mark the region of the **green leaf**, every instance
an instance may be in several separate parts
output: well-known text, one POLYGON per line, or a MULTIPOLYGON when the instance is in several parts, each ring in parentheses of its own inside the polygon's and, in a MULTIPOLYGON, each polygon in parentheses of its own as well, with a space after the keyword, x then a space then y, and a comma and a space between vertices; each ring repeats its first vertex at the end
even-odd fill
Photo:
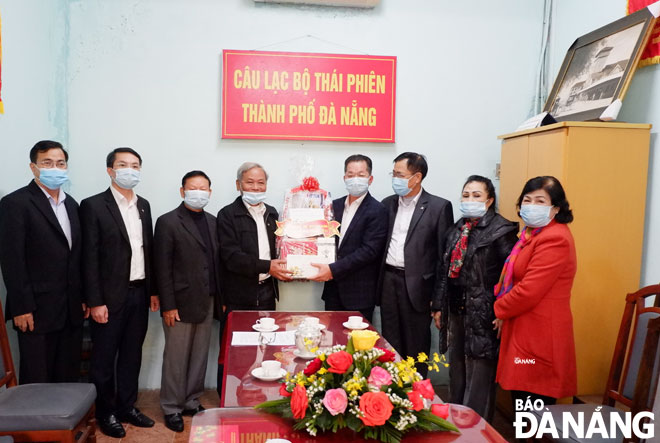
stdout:
POLYGON ((347 427, 356 432, 359 432, 363 426, 362 422, 359 418, 354 415, 349 413, 345 416, 345 420, 347 427))
POLYGON ((355 349, 353 343, 352 337, 349 336, 349 338, 346 347, 346 352, 347 352, 352 355, 353 353, 354 355, 355 349))
POLYGON ((324 410, 324 412, 316 418, 316 422, 317 426, 324 430, 325 430, 329 429, 332 425, 333 420, 331 414, 326 410, 324 410))
POLYGON ((437 416, 428 411, 424 410, 417 413, 419 423, 420 419, 434 424, 441 430, 458 432, 460 433, 459 429, 453 424, 448 421, 437 416))
POLYGON ((282 398, 280 399, 272 400, 264 402, 254 406, 254 409, 265 409, 269 408, 278 407, 282 405, 286 405, 290 404, 290 399, 288 398, 282 398))

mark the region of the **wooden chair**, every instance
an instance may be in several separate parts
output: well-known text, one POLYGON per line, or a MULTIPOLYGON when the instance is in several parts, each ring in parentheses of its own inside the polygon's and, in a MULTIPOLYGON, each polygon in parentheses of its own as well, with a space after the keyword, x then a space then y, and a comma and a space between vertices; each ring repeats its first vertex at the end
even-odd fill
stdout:
POLYGON ((17 386, 17 379, 10 350, 4 316, 0 307, 0 436, 11 436, 17 442, 33 442, 56 441, 69 443, 96 442, 95 432, 96 428, 94 403, 96 398, 96 391, 93 384, 83 383, 38 383, 17 386))
MULTIPOLYGON (((561 427, 563 412, 571 412, 575 418, 579 412, 584 414, 585 429, 590 421, 593 413, 597 410, 601 413, 609 430, 609 413, 623 414, 623 409, 617 408, 620 404, 634 414, 643 411, 650 411, 657 391, 660 354, 658 350, 658 337, 660 333, 660 285, 651 285, 626 295, 626 302, 612 360, 602 404, 598 408, 592 404, 553 405, 545 407, 553 416, 561 437, 562 432, 561 427), (646 306, 646 302, 655 295, 655 300, 653 306, 646 306)), ((573 435, 567 439, 559 438, 554 441, 573 442, 587 441, 573 435)), ((608 442, 622 441, 622 437, 615 439, 602 440, 608 442)), ((590 442, 601 440, 592 438, 590 442)), ((552 441, 546 437, 544 441, 552 441)))

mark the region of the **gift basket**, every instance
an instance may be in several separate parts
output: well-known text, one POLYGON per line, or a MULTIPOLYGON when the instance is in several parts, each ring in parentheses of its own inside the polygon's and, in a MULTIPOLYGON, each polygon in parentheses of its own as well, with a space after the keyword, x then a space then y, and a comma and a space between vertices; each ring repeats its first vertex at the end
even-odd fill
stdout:
POLYGON ((330 193, 320 188, 318 180, 312 176, 303 178, 300 185, 287 191, 276 232, 277 238, 278 257, 287 261, 287 269, 293 272, 293 279, 303 280, 312 278, 319 270, 310 264, 315 263, 332 264, 336 258, 335 236, 339 234, 338 228, 339 224, 334 218, 330 193))

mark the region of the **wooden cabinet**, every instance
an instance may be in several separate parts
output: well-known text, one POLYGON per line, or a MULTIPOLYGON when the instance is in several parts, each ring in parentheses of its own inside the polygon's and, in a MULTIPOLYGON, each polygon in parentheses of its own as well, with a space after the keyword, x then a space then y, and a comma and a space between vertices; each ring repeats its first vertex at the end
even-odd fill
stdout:
POLYGON ((500 136, 502 143, 499 207, 501 214, 508 219, 520 221, 515 205, 526 179, 542 175, 552 175, 559 179, 564 187, 574 215, 574 222, 569 225, 575 240, 578 264, 571 300, 576 345, 579 395, 603 394, 624 306, 625 295, 639 288, 644 229, 650 132, 651 125, 595 122, 562 122, 540 128, 500 136))

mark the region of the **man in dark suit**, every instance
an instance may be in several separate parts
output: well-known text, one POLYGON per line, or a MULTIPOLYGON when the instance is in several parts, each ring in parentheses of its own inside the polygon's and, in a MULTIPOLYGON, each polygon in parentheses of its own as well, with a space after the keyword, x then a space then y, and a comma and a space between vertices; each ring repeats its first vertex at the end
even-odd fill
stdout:
POLYGON ((60 188, 68 179, 67 170, 68 154, 58 142, 48 140, 37 142, 30 152, 30 165, 34 178, 28 185, 4 197, 0 202, 0 264, 7 291, 6 318, 13 320, 18 336, 20 356, 20 383, 75 382, 80 374, 83 314, 86 310, 81 298, 80 261, 81 249, 81 234, 77 202, 60 188))
MULTIPOLYGON (((389 214, 389 228, 381 278, 381 312, 383 335, 402 356, 416 357, 421 352, 428 353, 430 348, 431 303, 438 265, 442 260, 446 232, 453 224, 453 215, 451 202, 422 190, 422 182, 428 172, 428 165, 424 157, 418 153, 404 152, 394 159, 392 184, 395 194, 384 199, 383 203, 389 214)), ((418 370, 425 376, 427 366, 418 364, 418 370)))
POLYGON ((193 415, 205 409, 198 400, 204 391, 204 386, 215 300, 220 304, 218 249, 216 218, 204 211, 211 195, 211 181, 203 171, 191 171, 184 175, 180 192, 183 202, 175 209, 159 217, 156 223, 154 238, 154 263, 165 337, 160 398, 166 426, 173 431, 182 432, 184 428, 182 415, 193 415))
POLYGON ((147 331, 148 313, 151 295, 151 310, 158 310, 158 300, 151 281, 151 267, 153 235, 149 202, 134 193, 133 188, 140 182, 141 156, 131 148, 116 148, 106 158, 107 172, 112 181, 109 189, 82 201, 80 211, 83 236, 83 279, 87 304, 91 309, 91 330, 93 346, 91 359, 90 378, 97 388, 96 412, 101 431, 112 437, 121 438, 126 434, 120 420, 141 427, 151 427, 155 423, 134 407, 138 390, 138 378, 141 364, 142 346, 147 331))
POLYGON ((311 280, 325 282, 322 298, 325 302, 325 309, 335 311, 358 310, 371 322, 377 299, 377 291, 378 279, 387 232, 387 212, 384 206, 370 195, 368 189, 373 180, 371 158, 360 154, 350 156, 345 160, 344 181, 349 195, 333 201, 333 209, 336 220, 341 223, 339 238, 336 238, 337 250, 337 260, 331 264, 311 264, 319 269, 319 273, 311 280))
MULTIPOLYGON (((221 267, 223 300, 226 306, 225 315, 232 310, 275 310, 278 293, 277 279, 290 282, 292 273, 286 269, 286 260, 276 259, 275 233, 278 214, 274 207, 265 204, 268 175, 262 166, 256 163, 246 162, 241 165, 237 171, 236 188, 241 194, 236 200, 219 211, 217 218, 218 237, 221 267)), ((218 371, 218 391, 221 395, 223 362, 219 360, 218 371)))

